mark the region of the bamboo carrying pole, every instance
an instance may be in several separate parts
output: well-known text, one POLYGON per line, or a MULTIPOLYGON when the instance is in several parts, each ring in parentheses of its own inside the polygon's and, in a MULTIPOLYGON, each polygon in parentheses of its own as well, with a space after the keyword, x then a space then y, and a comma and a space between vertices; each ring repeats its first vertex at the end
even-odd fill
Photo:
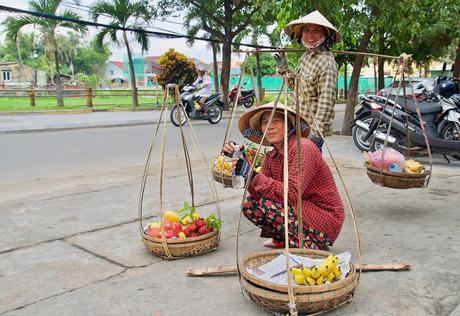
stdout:
MULTIPOLYGON (((237 273, 237 265, 224 265, 222 266, 209 267, 197 268, 187 268, 186 272, 188 277, 209 276, 217 276, 232 275, 237 273)), ((406 261, 398 263, 382 264, 355 264, 356 269, 361 269, 362 272, 391 271, 405 271, 410 270, 412 266, 406 261)))
MULTIPOLYGON (((275 48, 271 49, 267 49, 249 50, 233 50, 234 53, 254 53, 252 54, 264 52, 267 53, 288 52, 305 52, 305 49, 280 48, 275 48)), ((402 56, 396 56, 379 54, 364 52, 342 51, 335 50, 331 50, 332 53, 337 54, 363 56, 382 57, 380 58, 397 59, 401 57, 402 56)))

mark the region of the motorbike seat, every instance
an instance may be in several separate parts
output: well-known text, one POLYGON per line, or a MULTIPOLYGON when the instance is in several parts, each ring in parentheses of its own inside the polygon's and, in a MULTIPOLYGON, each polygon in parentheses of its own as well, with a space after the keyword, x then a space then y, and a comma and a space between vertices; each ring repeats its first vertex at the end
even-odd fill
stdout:
MULTIPOLYGON (((441 113, 442 111, 442 106, 437 102, 423 101, 419 101, 418 104, 419 109, 421 114, 430 114, 441 113)), ((415 101, 411 99, 406 99, 407 101, 407 105, 408 111, 413 112, 411 113, 416 113, 417 106, 415 101)), ((398 104, 401 105, 404 109, 405 103, 404 99, 400 97, 399 99, 398 97, 398 104)), ((393 98, 389 98, 394 101, 395 99, 393 98)))
POLYGON ((215 93, 217 94, 213 94, 206 99, 206 102, 215 98, 221 95, 219 94, 221 93, 215 93))
POLYGON ((251 94, 254 92, 251 90, 242 90, 241 93, 242 96, 246 96, 251 94))

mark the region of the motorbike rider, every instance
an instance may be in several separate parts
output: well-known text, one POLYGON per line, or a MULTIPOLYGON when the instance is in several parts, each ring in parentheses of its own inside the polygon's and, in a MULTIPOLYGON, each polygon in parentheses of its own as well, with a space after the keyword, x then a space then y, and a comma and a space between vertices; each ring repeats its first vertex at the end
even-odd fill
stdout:
POLYGON ((206 69, 202 66, 197 68, 197 73, 198 77, 197 78, 193 84, 197 89, 197 90, 196 94, 198 98, 197 101, 200 106, 202 111, 205 116, 207 115, 207 110, 205 106, 205 102, 208 97, 211 96, 211 78, 207 73, 206 69))
POLYGON ((340 40, 341 36, 335 27, 318 11, 315 11, 301 18, 290 22, 284 29, 285 33, 300 44, 303 44, 306 50, 300 59, 297 68, 294 72, 289 69, 287 63, 284 53, 275 54, 275 59, 278 66, 278 72, 283 75, 288 74, 288 83, 291 88, 294 88, 294 80, 293 76, 296 72, 299 76, 299 94, 300 114, 306 118, 308 122, 313 128, 309 137, 317 146, 321 150, 324 142, 313 121, 317 122, 319 129, 324 137, 332 135, 332 125, 335 115, 334 108, 336 99, 337 87, 337 65, 330 48, 334 43, 340 40))

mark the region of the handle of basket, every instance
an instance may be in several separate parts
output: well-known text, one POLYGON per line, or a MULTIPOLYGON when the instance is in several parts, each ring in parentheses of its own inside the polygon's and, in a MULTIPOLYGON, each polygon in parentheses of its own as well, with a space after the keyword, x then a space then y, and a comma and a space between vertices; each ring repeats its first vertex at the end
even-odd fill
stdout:
POLYGON ((249 57, 249 53, 246 53, 245 58, 243 62, 237 89, 237 91, 235 99, 229 120, 227 126, 225 134, 223 143, 221 148, 223 148, 228 141, 231 135, 231 129, 236 112, 238 101, 240 97, 241 93, 241 89, 246 67, 249 57))
MULTIPOLYGON (((318 132, 323 140, 328 153, 331 159, 339 177, 341 183, 344 189, 348 206, 352 220, 354 228, 358 254, 358 260, 360 267, 362 264, 362 254, 361 239, 357 220, 355 211, 352 204, 350 194, 348 189, 343 178, 343 176, 331 151, 328 142, 324 136, 322 132, 314 115, 312 114, 311 107, 307 106, 309 113, 312 118, 312 122, 318 132)), ((299 75, 296 75, 295 80, 299 82, 299 75)), ((358 268, 359 272, 362 271, 358 268)))
MULTIPOLYGON (((238 274, 239 280, 241 277, 240 271, 239 250, 239 238, 240 228, 241 224, 242 212, 239 212, 238 221, 237 221, 236 244, 235 250, 236 256, 236 262, 238 269, 238 274)), ((271 122, 275 112, 285 84, 285 79, 283 78, 282 84, 275 101, 267 123, 268 126, 271 122)), ((263 134, 261 140, 259 145, 258 143, 257 150, 255 156, 255 161, 258 157, 263 143, 266 137, 267 129, 263 134)), ((246 181, 242 197, 241 205, 243 205, 247 192, 250 181, 246 181)), ((251 179, 254 172, 254 168, 255 164, 253 164, 250 169, 248 173, 247 179, 251 179)))
MULTIPOLYGON (((193 176, 191 163, 189 151, 186 143, 183 129, 182 124, 179 123, 180 132, 186 165, 187 173, 189 184, 191 195, 192 207, 195 207, 195 200, 193 180, 193 176)), ((182 114, 187 115, 185 111, 181 110, 184 109, 182 101, 180 95, 179 86, 175 83, 173 87, 175 92, 174 95, 176 103, 176 106, 178 106, 179 122, 182 122, 182 114)))
POLYGON ((143 173, 141 182, 141 186, 140 193, 138 201, 138 218, 139 228, 141 235, 144 231, 143 220, 143 202, 145 190, 146 185, 147 177, 149 171, 152 154, 158 132, 163 115, 166 116, 165 111, 165 103, 163 103, 160 113, 160 117, 157 123, 149 149, 146 162, 143 173))

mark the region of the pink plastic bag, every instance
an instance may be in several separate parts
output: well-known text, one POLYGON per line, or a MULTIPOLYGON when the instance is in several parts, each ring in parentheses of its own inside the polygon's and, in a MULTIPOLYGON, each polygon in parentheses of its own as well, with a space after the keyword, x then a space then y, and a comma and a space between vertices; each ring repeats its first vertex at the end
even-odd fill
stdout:
MULTIPOLYGON (((384 157, 383 162, 383 169, 388 170, 390 169, 388 165, 392 163, 397 165, 402 169, 404 165, 405 159, 404 155, 397 151, 392 148, 388 147, 389 148, 386 148, 384 157)), ((370 164, 378 168, 381 168, 382 150, 378 150, 378 151, 368 153, 368 159, 370 164)))

